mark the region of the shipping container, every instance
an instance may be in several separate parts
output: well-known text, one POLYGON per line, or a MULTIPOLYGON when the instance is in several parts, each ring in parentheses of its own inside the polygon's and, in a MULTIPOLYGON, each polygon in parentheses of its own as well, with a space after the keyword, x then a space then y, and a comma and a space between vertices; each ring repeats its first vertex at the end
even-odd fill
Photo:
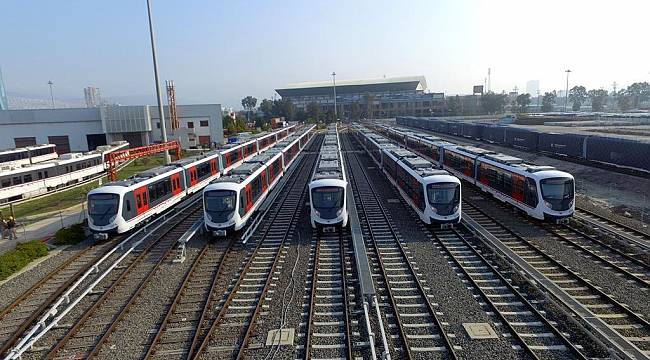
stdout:
POLYGON ((610 137, 593 137, 591 136, 586 139, 586 156, 588 160, 592 160, 607 163, 650 171, 650 143, 610 137))
POLYGON ((506 126, 486 125, 483 129, 482 135, 483 139, 489 142, 499 144, 505 144, 505 136, 506 126))
POLYGON ((485 125, 484 124, 468 123, 463 123, 462 128, 462 136, 469 138, 476 139, 478 140, 482 138, 482 132, 485 125))
POLYGON ((585 142, 586 135, 554 133, 540 133, 538 143, 538 151, 559 155, 568 156, 578 158, 584 158, 585 142))
POLYGON ((538 145, 538 140, 539 134, 538 132, 526 129, 507 127, 506 130, 506 144, 512 147, 524 149, 533 151, 537 151, 538 145))
POLYGON ((464 124, 457 122, 449 122, 448 127, 448 133, 452 135, 461 136, 462 132, 462 125, 464 124))

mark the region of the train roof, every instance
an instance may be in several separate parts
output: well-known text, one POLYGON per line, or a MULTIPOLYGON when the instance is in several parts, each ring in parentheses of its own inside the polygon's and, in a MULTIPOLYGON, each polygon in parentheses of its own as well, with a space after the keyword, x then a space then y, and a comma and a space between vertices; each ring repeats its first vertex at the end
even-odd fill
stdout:
POLYGON ((340 150, 340 145, 336 130, 336 126, 333 127, 329 126, 323 143, 320 150, 320 154, 316 168, 312 177, 312 181, 326 179, 333 179, 344 180, 344 174, 342 158, 340 150))
POLYGON ((134 175, 126 179, 108 183, 104 186, 119 186, 128 187, 138 183, 142 182, 171 171, 179 169, 177 166, 171 165, 163 165, 145 171, 134 175))

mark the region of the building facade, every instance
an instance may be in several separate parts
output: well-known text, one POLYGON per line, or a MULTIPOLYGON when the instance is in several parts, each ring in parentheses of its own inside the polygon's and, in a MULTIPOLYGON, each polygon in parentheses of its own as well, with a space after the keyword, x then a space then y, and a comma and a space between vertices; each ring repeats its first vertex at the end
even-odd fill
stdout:
POLYGON ((425 76, 411 76, 409 77, 400 77, 358 80, 337 80, 335 88, 332 81, 296 83, 275 90, 284 99, 288 99, 300 110, 305 111, 310 103, 317 103, 323 112, 334 110, 334 91, 336 91, 336 103, 338 118, 343 119, 354 117, 354 112, 361 112, 361 117, 374 118, 385 118, 399 116, 428 116, 440 114, 445 108, 444 93, 428 93, 425 76))
POLYGON ((84 95, 86 106, 86 107, 91 108, 100 106, 102 103, 101 96, 99 88, 93 87, 87 87, 85 88, 84 89, 84 95))
MULTIPOLYGON (((132 147, 152 144, 161 140, 160 119, 157 106, 103 106, 92 108, 79 108, 12 110, 0 111, 0 148, 6 149, 37 144, 52 143, 57 145, 57 152, 61 153, 85 151, 119 140, 127 140, 132 147)), ((178 105, 177 109, 181 127, 172 131, 169 119, 168 110, 165 105, 168 140, 178 139, 184 149, 223 143, 223 130, 220 104, 200 104, 198 105, 178 105)))
POLYGON ((540 86, 539 80, 531 80, 526 83, 526 93, 527 93, 534 97, 538 95, 539 93, 539 84, 540 86))

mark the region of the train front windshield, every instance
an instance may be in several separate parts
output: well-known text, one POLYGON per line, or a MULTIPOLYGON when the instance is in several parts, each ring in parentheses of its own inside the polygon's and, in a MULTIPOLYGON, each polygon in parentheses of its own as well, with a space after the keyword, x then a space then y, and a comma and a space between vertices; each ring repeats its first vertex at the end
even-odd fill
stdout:
POLYGON ((312 198, 312 205, 316 212, 317 216, 323 219, 333 219, 341 214, 343 205, 343 189, 339 187, 335 187, 320 187, 312 189, 311 200, 312 198))
POLYGON ((444 216, 451 215, 456 211, 460 201, 460 185, 455 183, 435 183, 427 185, 427 194, 430 205, 435 209, 437 214, 444 216))
POLYGON ((562 211, 569 210, 573 204, 574 194, 574 181, 570 178, 552 178, 540 180, 540 183, 542 195, 546 205, 551 209, 557 211, 562 211))
POLYGON ((97 226, 104 226, 108 225, 113 217, 117 214, 119 206, 119 196, 116 194, 91 194, 88 199, 88 212, 93 224, 97 226))
POLYGON ((207 191, 204 196, 205 204, 205 210, 212 222, 217 223, 222 223, 228 221, 234 213, 236 204, 236 192, 231 190, 216 190, 214 191, 207 191))

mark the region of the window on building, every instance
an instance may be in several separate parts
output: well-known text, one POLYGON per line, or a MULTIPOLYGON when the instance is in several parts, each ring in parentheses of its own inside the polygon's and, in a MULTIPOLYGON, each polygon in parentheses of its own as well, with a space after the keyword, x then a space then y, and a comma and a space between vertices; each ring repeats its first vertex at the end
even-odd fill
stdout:
POLYGON ((160 129, 161 127, 161 126, 160 122, 157 122, 156 125, 157 129, 160 129))
POLYGON ((187 125, 187 127, 191 129, 192 128, 194 128, 194 123, 192 122, 188 122, 187 125))
POLYGON ((200 126, 203 127, 208 127, 209 125, 208 121, 206 120, 201 120, 200 122, 200 126))

